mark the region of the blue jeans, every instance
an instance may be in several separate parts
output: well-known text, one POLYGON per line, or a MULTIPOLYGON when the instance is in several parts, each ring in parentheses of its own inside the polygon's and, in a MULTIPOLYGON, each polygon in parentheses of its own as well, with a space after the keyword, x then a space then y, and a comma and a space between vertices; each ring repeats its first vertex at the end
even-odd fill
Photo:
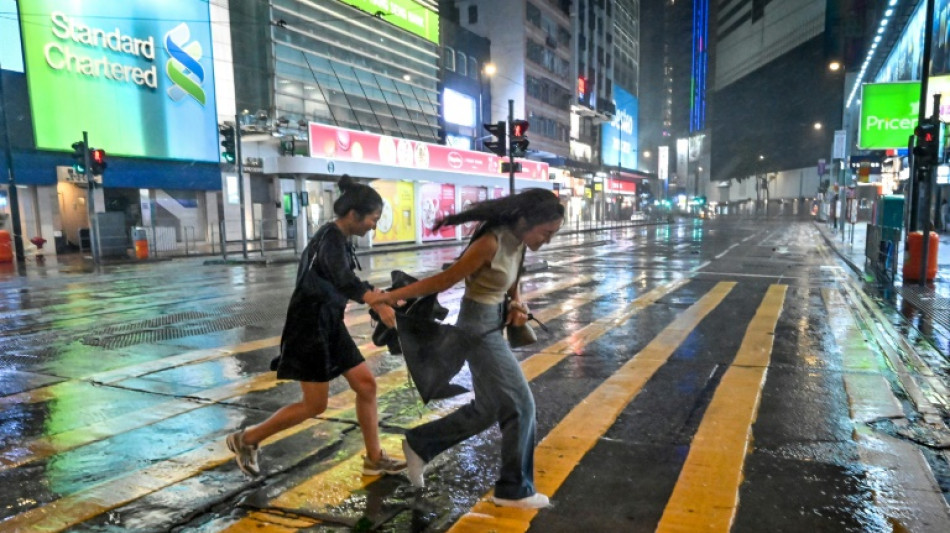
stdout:
POLYGON ((526 379, 500 330, 481 335, 501 325, 503 304, 487 305, 463 297, 457 326, 481 337, 483 345, 481 350, 472 350, 466 357, 472 375, 474 398, 470 403, 443 418, 425 424, 408 431, 406 437, 410 447, 427 463, 445 450, 487 429, 498 421, 502 435, 500 475, 495 487, 495 496, 507 499, 520 499, 534 494, 533 462, 536 436, 535 402, 526 379))

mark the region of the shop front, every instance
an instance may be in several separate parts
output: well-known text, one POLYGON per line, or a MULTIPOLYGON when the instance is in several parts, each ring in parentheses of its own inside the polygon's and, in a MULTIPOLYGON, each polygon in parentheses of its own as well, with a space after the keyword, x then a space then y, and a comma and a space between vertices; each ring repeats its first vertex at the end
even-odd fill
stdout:
MULTIPOLYGON (((435 229, 436 222, 446 216, 460 211, 477 202, 507 195, 511 185, 509 175, 500 173, 503 159, 491 154, 312 123, 309 127, 310 157, 263 157, 263 173, 292 177, 293 189, 284 191, 297 198, 307 197, 307 205, 298 212, 302 215, 294 221, 301 234, 300 242, 321 223, 332 219, 332 202, 336 197, 335 182, 344 174, 369 182, 384 198, 383 213, 376 230, 358 243, 361 247, 397 243, 423 243, 444 240, 463 240, 475 230, 473 225, 435 229)), ((553 188, 553 182, 548 180, 548 164, 520 159, 521 171, 514 176, 515 191, 530 187, 553 188)))

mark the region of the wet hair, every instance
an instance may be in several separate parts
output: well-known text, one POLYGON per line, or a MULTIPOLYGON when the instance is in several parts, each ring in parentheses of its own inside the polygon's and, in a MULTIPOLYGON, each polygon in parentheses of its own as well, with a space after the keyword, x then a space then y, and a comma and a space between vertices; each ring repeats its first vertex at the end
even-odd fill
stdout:
POLYGON ((473 242, 491 229, 500 226, 507 226, 513 230, 520 220, 524 219, 529 229, 541 224, 563 219, 564 215, 564 207, 560 202, 556 194, 549 190, 538 188, 529 188, 517 194, 478 203, 459 213, 448 216, 437 222, 434 228, 436 230, 446 225, 456 225, 476 221, 480 223, 469 242, 473 242))
POLYGON ((350 210, 354 210, 361 219, 367 215, 381 209, 383 205, 383 199, 377 191, 368 185, 357 183, 353 178, 346 174, 343 174, 338 182, 338 186, 341 191, 340 197, 336 199, 333 205, 333 211, 339 217, 345 217, 350 210))

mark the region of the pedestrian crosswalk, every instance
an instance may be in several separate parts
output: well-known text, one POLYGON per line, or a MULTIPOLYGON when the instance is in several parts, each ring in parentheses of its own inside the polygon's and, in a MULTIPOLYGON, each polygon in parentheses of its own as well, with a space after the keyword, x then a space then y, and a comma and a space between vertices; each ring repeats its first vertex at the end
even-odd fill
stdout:
MULTIPOLYGON (((734 325, 745 330, 742 341, 712 393, 664 508, 658 512, 657 531, 729 531, 740 507, 739 494, 762 392, 766 384, 777 323, 787 303, 787 285, 756 280, 695 282, 696 273, 665 280, 650 280, 636 276, 604 281, 585 274, 559 281, 526 280, 525 297, 550 304, 534 306, 533 313, 544 322, 571 320, 578 309, 597 306, 594 320, 557 327, 533 349, 522 349, 521 368, 529 382, 541 382, 550 371, 610 336, 636 328, 635 319, 665 299, 690 289, 681 306, 672 307, 671 319, 637 350, 628 350, 620 364, 541 436, 535 455, 537 489, 558 504, 559 491, 586 457, 632 401, 705 319, 718 311, 736 287, 746 282, 758 296, 750 322, 734 325), (619 293, 632 294, 630 299, 615 297, 619 293)), ((189 450, 57 495, 0 520, 0 529, 12 531, 60 531, 108 516, 123 517, 123 506, 214 472, 221 502, 236 501, 238 491, 252 490, 258 502, 204 523, 200 531, 297 531, 324 523, 348 523, 339 512, 381 479, 360 475, 362 449, 347 443, 347 435, 355 426, 354 393, 348 389, 332 394, 325 414, 279 433, 262 444, 263 470, 273 478, 292 472, 307 460, 307 477, 276 483, 246 480, 231 464, 233 457, 223 444, 223 435, 243 421, 241 397, 273 391, 282 384, 270 372, 234 378, 223 384, 130 411, 115 419, 100 420, 6 444, 0 450, 0 474, 53 461, 60 455, 184 415, 229 413, 189 450), (294 459, 281 458, 276 450, 299 437, 322 447, 334 442, 336 452, 314 459, 314 450, 299 450, 294 459)), ((268 337, 232 345, 192 351, 110 370, 0 398, 0 409, 59 401, 77 385, 112 386, 173 367, 208 364, 251 352, 276 353, 279 337, 268 337)), ((500 508, 489 502, 488 492, 459 514, 448 529, 455 532, 530 531, 537 515, 547 512, 500 508)), ((376 378, 379 399, 406 397, 408 375, 403 365, 390 365, 376 378)), ((402 429, 445 414, 459 404, 450 400, 422 410, 413 421, 400 422, 402 429)), ((384 449, 398 451, 401 433, 388 425, 381 436, 384 449)), ((827 311, 844 324, 855 319, 844 305, 827 311)), ((381 358, 386 350, 366 343, 360 347, 368 360, 381 358)), ((350 328, 368 327, 365 311, 345 319, 350 328)), ((929 518, 945 521, 935 503, 929 518)), ((457 291, 446 304, 455 307, 457 291)))

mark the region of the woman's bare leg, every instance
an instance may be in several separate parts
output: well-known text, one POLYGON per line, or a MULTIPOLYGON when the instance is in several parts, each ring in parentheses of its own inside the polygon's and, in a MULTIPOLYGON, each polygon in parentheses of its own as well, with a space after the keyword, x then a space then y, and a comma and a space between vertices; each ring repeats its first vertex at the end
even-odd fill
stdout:
POLYGON ((378 429, 378 412, 376 392, 376 381, 367 364, 364 362, 342 374, 356 394, 356 411, 357 419, 361 429, 368 459, 374 462, 380 460, 381 450, 378 429))
POLYGON ((283 430, 294 426, 309 418, 313 418, 326 410, 328 400, 329 382, 300 382, 303 393, 303 400, 283 407, 274 413, 266 420, 257 425, 246 428, 243 437, 243 443, 252 446, 273 435, 283 430))

